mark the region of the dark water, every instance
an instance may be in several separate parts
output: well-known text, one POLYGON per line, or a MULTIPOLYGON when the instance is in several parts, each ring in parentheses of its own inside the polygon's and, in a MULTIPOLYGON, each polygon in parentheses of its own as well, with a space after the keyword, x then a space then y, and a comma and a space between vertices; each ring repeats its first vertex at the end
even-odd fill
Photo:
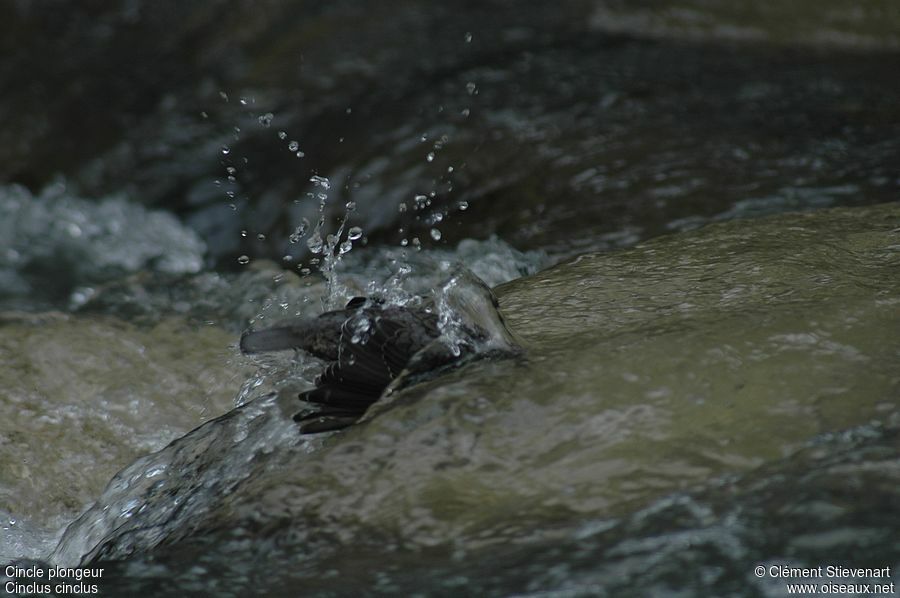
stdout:
POLYGON ((900 384, 897 206, 900 184, 900 10, 891 2, 758 3, 462 2, 451 5, 347 0, 325 4, 234 2, 39 3, 22 0, 0 8, 0 115, 0 361, 0 562, 24 557, 67 566, 103 566, 106 595, 532 595, 785 596, 785 582, 768 567, 843 566, 900 569, 897 412, 900 384), (438 289, 457 261, 492 285, 527 357, 474 363, 386 400, 359 426, 331 438, 301 440, 289 418, 297 389, 309 385, 319 365, 298 355, 248 360, 233 345, 246 327, 318 312, 356 295, 378 292, 399 300, 438 289))
POLYGON ((327 176, 333 186, 327 213, 338 218, 346 201, 356 201, 355 222, 374 243, 416 237, 429 246, 497 233, 520 249, 543 248, 558 256, 623 245, 718 218, 896 200, 900 91, 895 74, 898 52, 896 7, 876 2, 855 5, 742 8, 738 5, 626 8, 590 2, 465 4, 454 8, 390 2, 377 5, 347 1, 316 8, 284 3, 206 3, 188 8, 172 3, 72 6, 59 14, 22 2, 4 26, 9 30, 2 111, 14 118, 0 135, 0 177, 38 189, 62 174, 89 198, 126 190, 134 202, 167 207, 185 218, 208 243, 211 257, 233 267, 238 256, 301 257, 306 250, 286 241, 304 217, 315 223, 318 202, 307 198, 311 175, 327 176), (801 22, 792 38, 785 30, 790 18, 801 22), (429 235, 434 226, 443 233, 438 244, 429 235))

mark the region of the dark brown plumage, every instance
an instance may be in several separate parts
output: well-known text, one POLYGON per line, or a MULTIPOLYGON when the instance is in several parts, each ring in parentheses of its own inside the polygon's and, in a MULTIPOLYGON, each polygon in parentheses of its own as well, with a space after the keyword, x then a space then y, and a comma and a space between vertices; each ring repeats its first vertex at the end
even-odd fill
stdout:
POLYGON ((455 365, 472 356, 500 355, 507 356, 521 352, 517 339, 506 327, 495 296, 487 285, 463 266, 453 268, 449 278, 433 292, 432 300, 411 306, 386 305, 377 299, 355 297, 343 309, 326 312, 317 317, 270 329, 245 333, 240 342, 241 350, 246 353, 291 349, 298 349, 329 362, 316 380, 316 388, 299 394, 304 406, 294 417, 303 433, 322 432, 344 428, 356 422, 386 391, 455 365))
MULTIPOLYGON (((303 433, 315 433, 343 428, 357 421, 373 403, 379 399, 388 385, 404 371, 411 360, 440 336, 438 317, 427 308, 409 308, 398 306, 384 306, 375 301, 364 298, 355 298, 343 309, 324 313, 317 317, 286 326, 244 333, 240 341, 241 352, 250 353, 288 349, 299 349, 329 362, 317 379, 315 389, 301 393, 299 398, 309 406, 294 416, 303 433)), ((435 366, 453 358, 453 353, 446 351, 430 351, 435 366)))

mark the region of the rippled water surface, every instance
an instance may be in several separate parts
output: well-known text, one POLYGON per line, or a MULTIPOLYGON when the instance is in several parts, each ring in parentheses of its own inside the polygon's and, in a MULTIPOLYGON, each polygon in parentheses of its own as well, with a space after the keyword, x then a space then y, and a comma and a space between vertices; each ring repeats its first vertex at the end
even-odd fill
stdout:
MULTIPOLYGON (((386 593, 411 591, 423 582, 437 593, 465 587, 490 594, 568 587, 591 594, 636 583, 654 593, 670 588, 769 589, 765 583, 747 579, 755 562, 814 562, 824 554, 851 555, 865 536, 867 558, 890 566, 894 535, 869 532, 863 507, 848 508, 834 492, 835 478, 850 488, 868 485, 867 509, 885 509, 896 497, 891 463, 896 459, 897 317, 900 289, 890 274, 898 264, 898 209, 888 206, 720 225, 613 253, 589 255, 497 288, 508 323, 528 349, 522 357, 476 362, 386 399, 358 426, 329 438, 302 441, 289 418, 296 392, 284 380, 289 364, 268 363, 243 407, 209 423, 119 473, 92 509, 69 529, 51 560, 65 565, 101 563, 115 573, 109 588, 176 593, 191 584, 225 584, 236 594, 253 589, 287 593, 299 585, 312 593, 372 589, 386 593), (805 514, 791 535, 757 530, 758 518, 781 517, 785 509, 805 514), (803 493, 785 496, 784 477, 803 476, 803 493), (819 525, 846 530, 842 535, 817 539, 819 525), (692 574, 670 579, 675 561, 692 574), (831 250, 825 257, 807 237, 812 236, 831 250), (760 501, 779 505, 772 514, 760 501), (486 575, 493 564, 503 575, 486 575)), ((292 373, 296 389, 308 374, 301 368, 292 373)))
POLYGON ((215 2, 185 8, 167 3, 72 12, 67 21, 23 5, 7 28, 36 33, 21 40, 11 64, 40 63, 46 75, 37 85, 21 80, 32 70, 12 67, 3 77, 8 91, 0 105, 8 114, 38 113, 34 119, 13 119, 0 144, 0 173, 37 191, 62 173, 91 198, 127 189, 139 203, 168 207, 185 217, 220 263, 233 266, 239 255, 303 258, 304 248, 288 241, 304 217, 315 225, 318 202, 305 200, 313 174, 331 180, 329 215, 341 215, 348 200, 357 203, 356 224, 371 241, 396 243, 417 238, 427 247, 497 233, 520 249, 543 248, 561 257, 624 245, 715 219, 835 205, 868 204, 896 200, 900 93, 895 73, 900 15, 891 1, 762 3, 680 1, 656 6, 577 0, 553 3, 467 5, 464 10, 389 1, 378 5, 350 0, 320 8, 281 3, 262 11, 251 3, 219 11, 215 2), (63 47, 70 60, 61 63, 45 49, 63 47), (116 67, 128 72, 125 78, 107 76, 116 67))
POLYGON ((451 6, 348 0, 324 5, 128 3, 50 11, 19 1, 2 22, 0 175, 0 560, 103 568, 106 595, 516 595, 785 596, 786 581, 754 567, 889 567, 900 584, 900 442, 900 177, 899 13, 892 2, 637 3, 568 0, 551 4, 451 6), (511 336, 523 350, 489 354, 430 375, 408 375, 357 424, 339 433, 301 437, 292 419, 299 393, 313 384, 322 362, 290 351, 248 358, 236 348, 241 332, 322 313, 362 294, 409 306, 431 299, 445 325, 480 315, 446 293, 478 289, 469 272, 494 289, 511 336))

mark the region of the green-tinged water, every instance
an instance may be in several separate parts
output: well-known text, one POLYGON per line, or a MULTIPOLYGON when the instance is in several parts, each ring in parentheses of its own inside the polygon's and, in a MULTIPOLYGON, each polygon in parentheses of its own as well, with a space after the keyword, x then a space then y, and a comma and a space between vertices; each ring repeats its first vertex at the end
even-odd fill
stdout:
POLYGON ((116 471, 140 455, 157 450, 195 426, 230 408, 236 389, 250 370, 234 364, 233 336, 213 327, 197 327, 172 319, 147 330, 118 319, 48 313, 39 315, 0 313, 0 441, 0 507, 12 516, 42 526, 63 524, 91 503, 116 471))
POLYGON ((616 3, 598 2, 592 17, 592 25, 604 31, 680 38, 687 37, 763 42, 787 46, 809 45, 842 47, 860 49, 883 48, 900 48, 900 8, 890 0, 866 0, 860 3, 841 0, 742 3, 736 2, 710 2, 706 0, 679 0, 661 5, 650 2, 616 3))
MULTIPOLYGON (((587 553, 603 554, 605 568, 627 555, 628 569, 645 569, 644 584, 702 591, 699 569, 716 571, 707 581, 733 588, 757 561, 807 560, 827 541, 836 554, 853 554, 859 512, 825 506, 836 478, 821 460, 847 461, 840 483, 859 489, 880 459, 897 459, 896 424, 900 377, 900 204, 719 224, 613 253, 588 255, 496 289, 509 324, 528 349, 523 357, 477 362, 391 396, 373 409, 364 422, 313 446, 290 434, 290 392, 275 402, 262 396, 122 473, 94 508, 113 505, 100 526, 91 513, 70 529, 55 562, 73 564, 81 554, 112 569, 110 589, 174 594, 191 585, 288 595, 298 587, 323 595, 355 589, 405 593, 421 586, 433 594, 452 593, 458 582, 492 595, 563 588, 585 575, 592 593, 616 589, 621 577, 600 578, 585 572, 587 553), (751 531, 757 499, 803 513, 789 538, 776 529, 751 531), (687 525, 699 542, 722 542, 715 552, 686 550, 676 558, 688 561, 681 577, 658 559, 658 551, 670 552, 687 525), (785 500, 785 483, 804 475, 803 494, 785 500), (495 579, 485 574, 492 562, 506 571, 495 579), (153 489, 141 482, 150 468, 157 474, 153 489), (848 533, 818 536, 833 523, 848 533), (658 550, 638 548, 649 534, 658 550), (115 509, 124 504, 130 509, 115 520, 115 509), (186 505, 174 511, 166 496, 186 505), (179 463, 159 476, 161 465, 179 463)), ((863 553, 881 560, 859 566, 888 566, 900 561, 894 536, 876 535, 863 553)), ((896 498, 896 485, 874 487, 870 502, 881 509, 896 498)), ((887 511, 884 524, 897 526, 887 511)))
POLYGON ((9 4, 0 27, 0 361, 0 588, 8 561, 106 568, 98 588, 108 596, 269 595, 785 596, 789 589, 770 567, 889 567, 900 586, 900 180, 900 4, 895 0, 724 0, 431 3, 420 0, 240 3, 129 0, 123 3, 70 3, 60 12, 24 0, 9 4), (485 293, 465 268, 496 290, 504 317, 523 347, 428 374, 408 371, 359 423, 339 433, 301 437, 292 417, 323 365, 302 352, 239 355, 239 335, 368 297, 394 307, 432 305, 451 348, 467 337, 476 352, 510 347, 485 293))

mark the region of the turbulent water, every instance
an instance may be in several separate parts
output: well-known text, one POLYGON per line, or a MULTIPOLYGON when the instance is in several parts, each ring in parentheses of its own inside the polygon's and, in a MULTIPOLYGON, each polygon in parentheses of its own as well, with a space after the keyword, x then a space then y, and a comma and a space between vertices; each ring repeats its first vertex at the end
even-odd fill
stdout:
POLYGON ((562 0, 552 3, 469 3, 463 8, 418 0, 378 3, 348 0, 321 6, 293 3, 220 5, 217 1, 184 6, 175 0, 133 1, 101 7, 73 5, 66 18, 19 1, 0 27, 10 49, 9 68, 0 72, 4 90, 0 110, 9 115, 9 125, 0 132, 0 179, 22 182, 37 191, 61 174, 90 198, 126 190, 133 201, 182 214, 221 265, 232 266, 240 255, 301 258, 304 249, 288 242, 304 216, 315 225, 318 202, 306 200, 313 174, 331 180, 329 215, 341 215, 346 202, 356 202, 356 224, 372 242, 396 244, 405 238, 433 247, 496 234, 520 249, 544 249, 559 257, 620 246, 729 215, 876 203, 897 199, 896 163, 900 162, 900 80, 896 76, 900 15, 893 0, 758 2, 682 0, 651 5, 593 0, 562 0))
MULTIPOLYGON (((192 586, 230 595, 264 591, 278 595, 368 591, 386 593, 473 591, 487 596, 553 590, 583 595, 637 588, 648 594, 678 591, 782 595, 778 579, 753 577, 757 563, 813 566, 837 563, 884 567, 900 565, 896 534, 900 526, 889 506, 897 500, 898 336, 900 213, 895 205, 718 225, 613 253, 593 254, 498 287, 502 310, 527 351, 522 357, 476 362, 400 392, 377 406, 361 425, 329 437, 302 439, 290 419, 297 389, 308 383, 315 366, 289 358, 266 360, 239 393, 240 407, 128 466, 114 477, 93 508, 71 526, 52 555, 46 533, 20 526, 12 550, 29 549, 19 556, 47 557, 53 565, 105 567, 104 589, 113 594, 140 592, 177 595, 192 586), (842 495, 866 488, 862 502, 843 500, 842 495)), ((196 397, 182 393, 171 400, 189 405, 196 397)), ((197 342, 194 332, 167 342, 197 342)), ((441 267, 418 282, 426 288, 441 267)), ((44 472, 61 466, 47 461, 44 472)))
POLYGON ((470 3, 464 8, 418 2, 252 3, 133 2, 44 11, 32 2, 16 2, 0 24, 3 129, 0 133, 0 530, 0 564, 104 568, 97 587, 108 596, 185 595, 785 596, 790 582, 900 584, 900 273, 898 11, 891 1, 708 2, 632 3, 565 0, 553 3, 470 3), (242 332, 317 314, 367 294, 401 306, 435 302, 444 343, 463 343, 466 322, 492 313, 474 276, 493 288, 517 351, 494 352, 427 376, 407 375, 359 423, 341 432, 301 438, 292 417, 323 364, 301 352, 245 357, 236 346, 242 332), (852 576, 791 580, 783 568, 869 568, 852 576))
MULTIPOLYGON (((0 312, 0 352, 5 364, 2 400, 4 450, 0 458, 5 473, 0 489, 5 524, 0 542, 0 560, 47 556, 67 523, 93 501, 115 471, 137 457, 158 450, 193 427, 236 406, 250 403, 242 413, 254 414, 270 401, 265 393, 309 384, 320 366, 315 361, 266 356, 256 363, 238 355, 235 340, 249 322, 261 327, 286 318, 317 315, 327 305, 340 304, 357 295, 377 293, 390 302, 402 304, 442 286, 459 263, 492 286, 535 271, 547 261, 543 252, 520 253, 497 239, 462 241, 456 248, 422 253, 416 248, 384 248, 370 252, 342 255, 333 263, 329 278, 296 275, 261 260, 239 275, 199 272, 204 248, 194 233, 163 212, 150 212, 119 197, 93 203, 68 193, 61 184, 35 198, 18 185, 0 188, 8 260, 2 273, 10 281, 0 298, 8 311, 0 312)), ((179 470, 164 457, 138 459, 130 470, 151 487, 166 470, 179 470)), ((96 505, 106 518, 130 517, 138 507, 133 496, 96 505)), ((290 418, 275 418, 283 439, 264 436, 262 444, 288 447, 300 440, 290 418)), ((90 535, 68 550, 68 561, 77 562, 93 545, 90 535)), ((229 479, 222 471, 208 470, 204 479, 217 489, 229 479)), ((246 436, 247 421, 236 415, 237 437, 246 436)), ((235 483, 248 473, 239 469, 232 476, 235 483)), ((218 450, 224 469, 230 453, 218 450)))

